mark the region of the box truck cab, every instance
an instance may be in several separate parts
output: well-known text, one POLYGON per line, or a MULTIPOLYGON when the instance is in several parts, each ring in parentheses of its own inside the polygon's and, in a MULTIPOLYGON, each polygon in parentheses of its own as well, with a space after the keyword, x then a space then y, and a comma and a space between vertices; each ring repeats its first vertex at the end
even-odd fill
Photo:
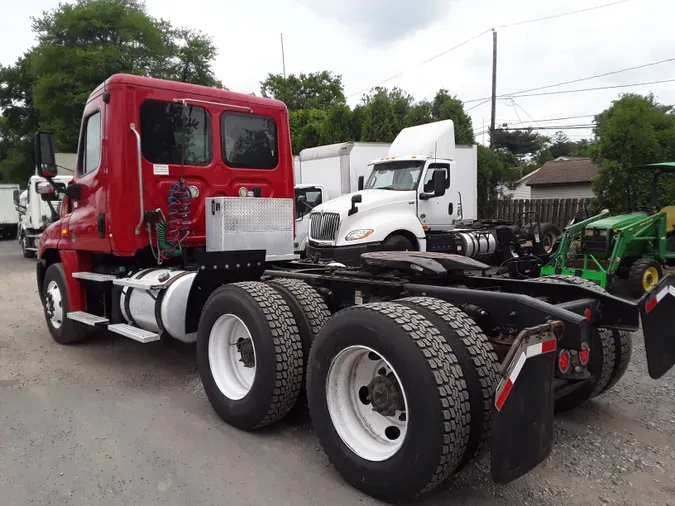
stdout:
POLYGON ((371 162, 372 169, 361 191, 341 196, 315 208, 310 215, 311 222, 309 235, 308 254, 311 258, 328 259, 346 263, 357 263, 361 253, 383 249, 434 250, 442 249, 443 241, 454 240, 443 233, 454 229, 459 218, 470 218, 464 215, 464 196, 457 185, 460 180, 471 181, 475 187, 475 164, 470 168, 463 167, 461 171, 470 173, 460 175, 457 170, 454 125, 451 120, 437 122, 403 129, 389 149, 387 155, 371 162))

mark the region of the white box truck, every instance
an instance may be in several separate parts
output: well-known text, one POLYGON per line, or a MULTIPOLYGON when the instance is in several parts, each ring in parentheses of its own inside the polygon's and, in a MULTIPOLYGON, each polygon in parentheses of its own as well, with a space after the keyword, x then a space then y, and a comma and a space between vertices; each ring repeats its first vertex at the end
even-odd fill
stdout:
POLYGON ((6 239, 10 238, 13 239, 17 237, 19 221, 19 212, 15 204, 20 192, 19 184, 0 184, 0 237, 6 239))

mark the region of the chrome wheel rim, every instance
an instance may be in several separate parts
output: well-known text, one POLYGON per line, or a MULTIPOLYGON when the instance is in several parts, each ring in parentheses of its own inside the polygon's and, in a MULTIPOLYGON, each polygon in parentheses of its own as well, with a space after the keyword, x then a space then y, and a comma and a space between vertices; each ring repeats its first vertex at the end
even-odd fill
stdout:
POLYGON ((45 295, 45 302, 47 315, 52 326, 56 329, 60 328, 63 322, 63 301, 59 286, 55 281, 49 281, 45 295))

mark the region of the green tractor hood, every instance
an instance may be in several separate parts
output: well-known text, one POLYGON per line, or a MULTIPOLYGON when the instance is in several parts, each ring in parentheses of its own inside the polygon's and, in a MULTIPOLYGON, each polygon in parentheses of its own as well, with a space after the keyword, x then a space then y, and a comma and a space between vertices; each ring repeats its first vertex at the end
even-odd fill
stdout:
POLYGON ((586 227, 587 229, 608 230, 612 230, 625 227, 635 223, 639 223, 648 216, 644 213, 638 212, 636 213, 632 213, 606 217, 591 223, 586 227))

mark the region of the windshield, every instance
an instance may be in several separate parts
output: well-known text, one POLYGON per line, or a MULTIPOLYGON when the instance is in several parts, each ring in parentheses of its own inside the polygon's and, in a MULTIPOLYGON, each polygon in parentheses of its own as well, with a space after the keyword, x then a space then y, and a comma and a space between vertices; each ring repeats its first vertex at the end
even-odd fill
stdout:
POLYGON ((417 189, 420 176, 425 162, 421 160, 419 161, 412 161, 390 162, 375 165, 371 173, 365 186, 365 189, 381 189, 401 191, 408 191, 417 189))

